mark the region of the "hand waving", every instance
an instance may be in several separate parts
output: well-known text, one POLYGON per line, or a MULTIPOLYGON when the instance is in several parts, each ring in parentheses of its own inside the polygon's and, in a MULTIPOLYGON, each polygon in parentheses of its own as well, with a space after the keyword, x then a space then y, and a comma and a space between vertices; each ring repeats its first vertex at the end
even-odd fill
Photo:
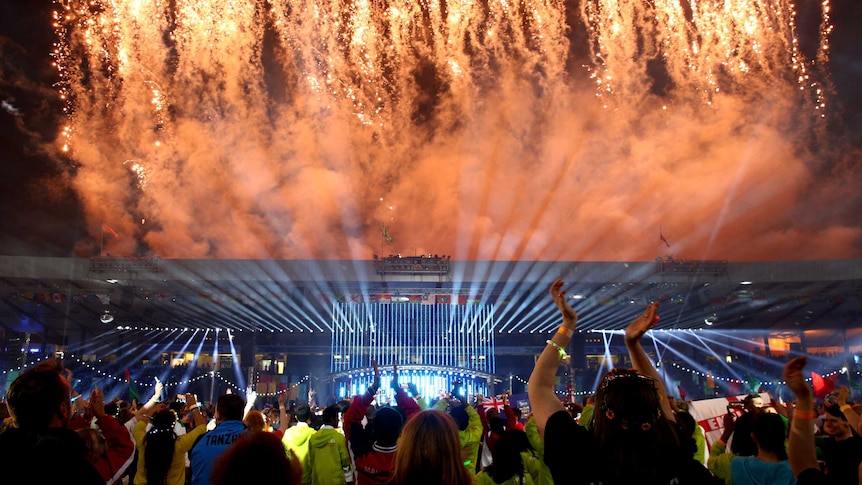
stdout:
POLYGON ((562 314, 563 320, 563 324, 568 327, 574 328, 577 322, 577 314, 565 298, 565 290, 562 290, 563 281, 561 279, 557 279, 552 284, 549 291, 556 305, 562 314))
POLYGON ((654 302, 648 305, 644 313, 640 315, 631 322, 625 330, 625 338, 626 342, 636 342, 640 340, 646 332, 657 324, 658 320, 657 312, 659 306, 658 302, 654 302))

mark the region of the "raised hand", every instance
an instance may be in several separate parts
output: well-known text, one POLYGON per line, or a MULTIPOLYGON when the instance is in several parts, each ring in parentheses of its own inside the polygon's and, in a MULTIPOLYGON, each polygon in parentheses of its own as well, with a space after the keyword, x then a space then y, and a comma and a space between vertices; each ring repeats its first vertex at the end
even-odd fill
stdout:
POLYGON ((97 387, 92 390, 90 397, 89 404, 89 410, 91 414, 97 418, 100 418, 105 415, 104 395, 102 390, 97 387))
POLYGON ((160 381, 158 377, 155 377, 154 392, 154 396, 156 399, 160 399, 162 395, 164 387, 164 384, 160 381))
POLYGON ((379 388, 380 384, 380 374, 378 365, 376 360, 372 359, 372 365, 374 372, 374 378, 370 387, 369 386, 369 390, 372 394, 376 394, 379 388))
POLYGON ((278 394, 278 398, 277 399, 279 407, 284 406, 287 400, 287 397, 286 392, 282 392, 278 394))
POLYGON ((646 332, 657 324, 658 320, 657 312, 659 306, 658 302, 654 302, 648 305, 644 313, 640 315, 631 322, 625 330, 625 340, 628 342, 635 342, 640 340, 646 332))
POLYGON ((390 383, 392 389, 396 391, 401 388, 398 382, 398 372, 397 363, 393 362, 393 375, 392 379, 390 383))
POLYGON ((414 383, 411 382, 407 384, 409 390, 411 394, 411 397, 415 398, 420 396, 420 394, 417 387, 414 383))
POLYGON ((803 374, 803 370, 807 363, 807 356, 801 356, 790 361, 785 365, 783 378, 789 389, 793 392, 797 399, 802 398, 812 399, 812 391, 803 374))
POLYGON ((556 305, 562 314, 564 326, 574 328, 574 326, 577 322, 577 314, 565 297, 565 290, 562 290, 563 282, 561 279, 557 279, 552 284, 549 291, 556 305))

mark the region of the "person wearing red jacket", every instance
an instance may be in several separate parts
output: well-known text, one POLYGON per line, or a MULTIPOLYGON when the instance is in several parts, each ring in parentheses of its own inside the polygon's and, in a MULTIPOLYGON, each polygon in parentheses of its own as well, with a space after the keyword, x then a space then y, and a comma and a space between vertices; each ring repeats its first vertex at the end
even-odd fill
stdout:
POLYGON ((397 366, 394 366, 394 374, 392 384, 398 409, 387 407, 379 408, 368 426, 364 428, 361 423, 379 388, 380 376, 376 361, 372 361, 375 374, 374 381, 365 394, 355 396, 351 405, 345 413, 343 419, 343 424, 356 474, 355 485, 383 485, 393 483, 397 443, 404 421, 421 410, 417 403, 405 393, 398 383, 397 366))
POLYGON ((127 429, 113 417, 105 413, 103 392, 97 388, 92 391, 87 408, 86 416, 92 416, 95 420, 98 430, 85 425, 89 422, 84 421, 85 426, 76 430, 86 443, 88 452, 87 459, 96 469, 107 484, 118 483, 134 458, 135 444, 127 429))

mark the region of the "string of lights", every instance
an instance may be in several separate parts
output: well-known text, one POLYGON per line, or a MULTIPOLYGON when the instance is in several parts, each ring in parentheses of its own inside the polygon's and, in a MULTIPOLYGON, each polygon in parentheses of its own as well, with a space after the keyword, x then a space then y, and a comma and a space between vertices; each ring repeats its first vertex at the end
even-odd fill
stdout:
MULTIPOLYGON (((745 379, 741 379, 733 377, 728 377, 712 375, 705 372, 689 368, 674 362, 670 364, 675 368, 696 375, 706 377, 710 377, 716 380, 731 383, 739 384, 749 382, 745 379)), ((821 375, 822 377, 827 378, 837 375, 849 373, 847 368, 842 368, 821 375)), ((764 385, 783 385, 787 383, 782 380, 776 380, 774 381, 770 381, 760 382, 764 385)), ((858 376, 862 376, 862 372, 858 371, 853 372, 858 376)), ((809 376, 805 381, 812 381, 809 376)))
POLYGON ((12 372, 20 371, 21 370, 32 366, 42 361, 47 359, 48 357, 47 356, 35 360, 30 362, 31 363, 24 364, 15 368, 10 368, 2 371, 2 374, 6 374, 12 372))

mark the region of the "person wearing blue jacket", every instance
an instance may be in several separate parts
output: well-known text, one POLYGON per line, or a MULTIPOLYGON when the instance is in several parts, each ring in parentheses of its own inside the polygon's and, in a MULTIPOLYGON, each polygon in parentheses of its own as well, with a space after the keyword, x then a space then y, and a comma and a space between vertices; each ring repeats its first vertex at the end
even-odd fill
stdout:
POLYGON ((191 464, 191 485, 209 485, 211 473, 218 457, 226 451, 228 447, 247 432, 246 427, 242 421, 245 405, 245 401, 239 396, 235 394, 227 394, 220 397, 217 402, 215 415, 216 427, 200 437, 189 453, 191 464))

